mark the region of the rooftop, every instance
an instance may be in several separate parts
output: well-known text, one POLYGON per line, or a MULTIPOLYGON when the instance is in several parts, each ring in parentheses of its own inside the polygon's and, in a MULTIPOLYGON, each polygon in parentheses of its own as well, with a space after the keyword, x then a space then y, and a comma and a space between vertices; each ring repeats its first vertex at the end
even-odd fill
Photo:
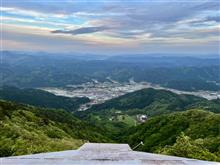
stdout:
POLYGON ((116 165, 120 164, 125 165, 146 165, 144 164, 151 165, 220 165, 220 163, 214 162, 203 161, 178 157, 161 155, 159 154, 154 154, 150 153, 133 151, 128 144, 120 144, 98 143, 86 143, 81 147, 77 150, 72 150, 66 151, 45 153, 28 155, 3 158, 1 158, 0 165, 52 165, 56 164, 67 165, 107 165, 105 164, 112 165, 116 165))

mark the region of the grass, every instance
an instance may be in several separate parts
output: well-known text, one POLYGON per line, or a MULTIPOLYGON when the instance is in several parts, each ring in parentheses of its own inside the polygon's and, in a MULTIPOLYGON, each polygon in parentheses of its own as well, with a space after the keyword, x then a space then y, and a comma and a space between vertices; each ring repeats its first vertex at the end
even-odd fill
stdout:
POLYGON ((117 117, 118 121, 122 122, 130 126, 135 126, 136 121, 133 117, 126 115, 120 115, 118 116, 117 117))

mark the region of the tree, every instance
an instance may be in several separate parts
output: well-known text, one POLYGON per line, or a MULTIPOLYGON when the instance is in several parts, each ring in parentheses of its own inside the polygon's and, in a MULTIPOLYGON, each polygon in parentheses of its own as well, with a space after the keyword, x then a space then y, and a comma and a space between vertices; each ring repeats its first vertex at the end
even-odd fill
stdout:
POLYGON ((167 146, 161 149, 159 152, 163 154, 173 155, 176 156, 185 157, 199 159, 207 160, 218 161, 220 160, 217 156, 209 151, 204 145, 204 141, 203 139, 199 139, 193 140, 189 137, 187 136, 183 133, 181 133, 181 134, 177 139, 175 144, 171 146, 167 146))

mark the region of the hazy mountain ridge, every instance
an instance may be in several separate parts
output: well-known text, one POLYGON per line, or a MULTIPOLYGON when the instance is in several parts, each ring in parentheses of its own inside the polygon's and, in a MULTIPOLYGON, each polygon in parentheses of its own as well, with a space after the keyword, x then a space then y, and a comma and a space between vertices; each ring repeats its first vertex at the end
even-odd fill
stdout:
POLYGON ((195 90, 211 90, 215 91, 220 90, 219 79, 219 66, 217 58, 212 59, 205 58, 179 57, 145 57, 142 61, 142 57, 136 62, 131 62, 133 58, 129 59, 122 59, 115 57, 99 60, 96 58, 91 60, 81 59, 74 59, 74 56, 66 56, 38 55, 16 54, 12 52, 3 52, 3 62, 0 68, 3 74, 1 85, 8 85, 20 87, 61 87, 72 84, 81 84, 95 79, 101 82, 106 81, 107 76, 115 80, 121 82, 125 82, 132 78, 137 82, 144 81, 159 84, 163 86, 177 89, 190 91, 195 90))
POLYGON ((132 62, 133 58, 124 60, 116 57, 113 58, 84 60, 83 58, 63 57, 47 55, 39 55, 16 54, 9 52, 0 67, 3 73, 3 81, 1 85, 5 84, 20 87, 26 89, 20 89, 12 87, 3 87, 0 91, 0 99, 9 100, 20 103, 24 103, 41 107, 65 109, 66 111, 55 109, 44 109, 31 106, 16 104, 5 101, 0 101, 1 109, 0 107, 1 125, 0 150, 1 156, 16 155, 49 151, 72 149, 76 148, 87 140, 95 142, 117 142, 128 143, 133 147, 142 140, 146 144, 140 150, 154 152, 201 159, 218 161, 219 150, 215 146, 219 146, 218 123, 218 119, 212 117, 216 114, 210 112, 220 113, 220 100, 207 100, 199 97, 187 95, 179 95, 165 90, 145 89, 127 94, 94 106, 84 112, 73 112, 78 118, 74 117, 73 114, 67 111, 75 111, 80 105, 90 101, 86 98, 69 98, 57 96, 37 89, 27 89, 25 88, 52 87, 65 87, 72 84, 80 84, 95 80, 103 82, 108 78, 121 82, 125 82, 132 79, 138 82, 145 81, 176 89, 192 91, 197 90, 211 90, 216 91, 220 90, 219 81, 219 67, 216 59, 205 59, 183 58, 171 57, 163 62, 164 58, 160 57, 149 57, 137 59, 138 62, 132 62), (203 132, 199 132, 197 137, 185 130, 196 129, 196 125, 206 127, 210 126, 208 131, 214 130, 217 134, 210 132, 211 137, 203 132), (136 117, 141 114, 147 115, 154 125, 147 121, 146 124, 141 124, 136 117), (168 127, 167 130, 157 125, 164 118, 164 125, 168 127), (147 133, 148 122, 153 131, 147 133), (179 125, 186 117, 186 122, 181 128, 179 125), (195 120, 195 128, 190 126, 193 120, 195 120), (152 142, 145 140, 152 136, 152 142), (182 64, 178 64, 181 60, 185 60, 182 64), (213 122, 205 118, 213 118, 213 122), (190 145, 186 148, 180 146, 190 145), (195 109, 188 112, 187 109, 195 109), (161 143, 155 145, 155 141, 161 143), (195 150, 196 155, 191 152, 195 150), (200 109, 207 111, 211 112, 200 111, 200 109), (158 134, 155 132, 158 128, 158 134))

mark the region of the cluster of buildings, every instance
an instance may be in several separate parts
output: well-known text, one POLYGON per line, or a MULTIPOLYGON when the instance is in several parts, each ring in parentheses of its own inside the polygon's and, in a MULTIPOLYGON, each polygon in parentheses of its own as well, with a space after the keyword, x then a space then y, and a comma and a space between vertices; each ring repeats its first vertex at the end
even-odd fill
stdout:
POLYGON ((205 98, 210 100, 220 98, 220 92, 200 91, 193 92, 174 90, 176 89, 165 88, 158 85, 153 84, 146 82, 136 82, 131 79, 130 78, 129 82, 121 83, 111 79, 110 77, 107 77, 105 82, 98 82, 97 80, 93 79, 89 82, 77 85, 67 85, 66 87, 60 88, 43 88, 41 89, 52 93, 56 95, 64 96, 69 97, 87 97, 92 101, 88 103, 83 105, 79 108, 79 111, 83 111, 95 104, 99 104, 116 97, 145 88, 150 88, 167 90, 178 94, 188 94, 197 96, 205 98))
POLYGON ((95 104, 99 104, 111 99, 125 94, 128 93, 142 89, 147 87, 147 83, 137 83, 131 80, 130 82, 124 83, 120 83, 108 78, 107 81, 103 82, 99 82, 96 80, 78 85, 68 85, 67 87, 63 88, 45 88, 43 89, 47 91, 55 94, 56 95, 60 95, 68 97, 87 97, 92 101, 88 103, 83 105, 79 108, 79 111, 83 111, 95 104))

